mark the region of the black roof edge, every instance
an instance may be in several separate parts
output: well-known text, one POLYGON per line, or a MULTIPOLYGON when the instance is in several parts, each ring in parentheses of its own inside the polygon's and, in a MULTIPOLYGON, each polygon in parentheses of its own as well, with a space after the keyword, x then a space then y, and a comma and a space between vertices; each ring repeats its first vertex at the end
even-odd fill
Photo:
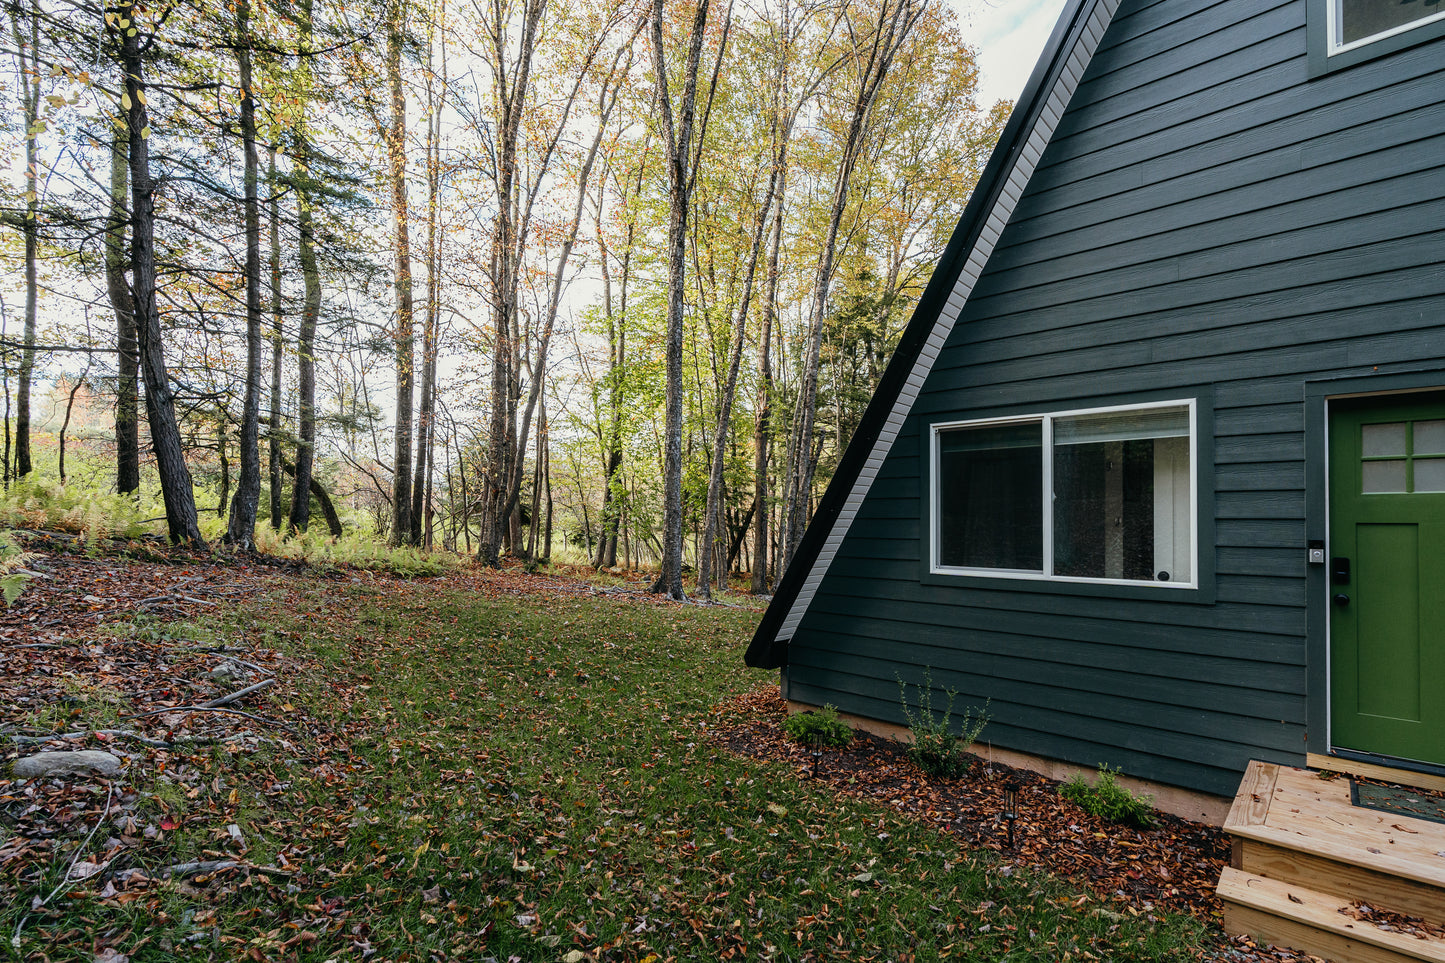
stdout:
POLYGON ((792 560, 779 583, 746 652, 745 663, 752 668, 777 669, 787 665, 787 643, 776 636, 830 534, 856 480, 862 470, 916 361, 1013 169, 1015 156, 1023 145, 1083 25, 1085 9, 1093 9, 1093 0, 1069 0, 1007 123, 924 292, 849 443, 792 560))

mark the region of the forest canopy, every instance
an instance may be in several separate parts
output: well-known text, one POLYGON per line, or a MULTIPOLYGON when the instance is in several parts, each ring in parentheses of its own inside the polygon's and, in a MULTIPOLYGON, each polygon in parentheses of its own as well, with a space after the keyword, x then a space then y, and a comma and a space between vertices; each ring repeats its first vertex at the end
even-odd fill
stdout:
POLYGON ((788 561, 1008 117, 1009 103, 979 104, 976 57, 951 7, 928 0, 367 0, 241 0, 110 6, 81 0, 11 0, 5 6, 2 144, 9 172, 0 197, 0 338, 5 488, 54 483, 161 502, 170 539, 254 547, 258 524, 281 534, 352 528, 394 545, 436 546, 496 565, 502 556, 657 569, 657 591, 708 594, 730 573, 750 573, 752 591, 767 592, 788 561))

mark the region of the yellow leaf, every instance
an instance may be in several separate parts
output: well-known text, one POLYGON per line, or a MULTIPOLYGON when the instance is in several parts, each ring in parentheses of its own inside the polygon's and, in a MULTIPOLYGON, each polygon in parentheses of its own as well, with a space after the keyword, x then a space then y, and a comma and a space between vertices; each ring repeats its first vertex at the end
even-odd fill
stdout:
POLYGON ((123 93, 120 102, 123 109, 128 111, 131 107, 131 100, 128 93, 123 93))
POLYGON ((137 90, 137 98, 139 102, 142 106, 146 106, 148 102, 147 101, 146 96, 143 90, 137 90))
POLYGON ((142 129, 140 133, 141 139, 144 140, 148 139, 150 132, 150 128, 148 125, 142 129))
POLYGON ((134 28, 127 29, 127 37, 135 37, 138 31, 134 28))

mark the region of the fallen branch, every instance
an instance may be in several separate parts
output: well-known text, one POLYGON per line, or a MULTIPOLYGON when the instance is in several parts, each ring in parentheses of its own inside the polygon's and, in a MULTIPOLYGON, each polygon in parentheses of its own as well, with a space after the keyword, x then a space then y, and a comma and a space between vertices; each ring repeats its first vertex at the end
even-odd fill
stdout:
POLYGON ((18 744, 35 744, 79 738, 91 735, 130 740, 152 748, 169 749, 179 745, 210 745, 224 740, 216 737, 183 737, 168 741, 151 738, 129 730, 102 729, 104 730, 86 730, 38 736, 12 735, 12 740, 18 744))
POLYGON ((276 876, 289 877, 295 873, 274 867, 262 866, 246 863, 236 860, 212 860, 210 861, 196 861, 177 864, 161 869, 160 874, 167 876, 190 876, 210 874, 229 869, 239 869, 246 872, 253 872, 276 876))
POLYGON ((267 725, 284 729, 290 732, 296 732, 295 727, 285 723, 227 707, 201 706, 194 705, 165 707, 122 717, 126 719, 135 719, 175 712, 180 713, 215 712, 235 715, 267 725))
POLYGON ((223 697, 201 704, 200 708, 208 709, 217 708, 230 704, 246 696, 274 685, 276 680, 272 677, 253 684, 223 697))

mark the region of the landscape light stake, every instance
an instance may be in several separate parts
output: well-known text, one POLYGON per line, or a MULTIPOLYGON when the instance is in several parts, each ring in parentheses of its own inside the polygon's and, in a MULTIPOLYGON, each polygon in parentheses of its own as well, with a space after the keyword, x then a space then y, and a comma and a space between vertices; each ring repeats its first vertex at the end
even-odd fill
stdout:
POLYGON ((825 740, 821 734, 814 734, 810 739, 811 746, 812 768, 811 777, 815 779, 819 777, 821 770, 825 740))
POLYGON ((1018 801, 1018 783, 1011 778, 1004 786, 1004 810, 1002 814, 1003 818, 1008 824, 1009 836, 1009 845, 1011 849, 1016 848, 1015 837, 1015 823, 1019 816, 1018 801))

